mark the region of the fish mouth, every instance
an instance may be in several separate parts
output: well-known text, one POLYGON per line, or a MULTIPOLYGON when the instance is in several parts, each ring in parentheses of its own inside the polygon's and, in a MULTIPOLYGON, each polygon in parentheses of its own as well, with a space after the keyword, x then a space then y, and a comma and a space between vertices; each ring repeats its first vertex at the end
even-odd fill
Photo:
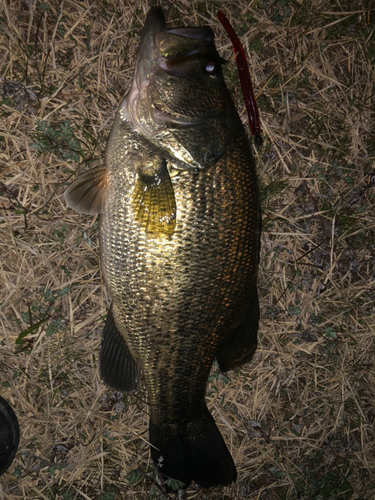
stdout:
MULTIPOLYGON (((207 57, 205 54, 208 44, 212 47, 214 36, 210 27, 183 27, 168 30, 157 34, 156 41, 160 54, 155 64, 168 74, 178 78, 188 75, 196 66, 199 60, 206 61, 207 57), (179 43, 183 37, 183 44, 179 43)), ((151 115, 155 123, 168 125, 175 128, 189 127, 202 124, 206 120, 216 116, 218 113, 207 113, 204 117, 185 115, 169 109, 161 111, 154 103, 151 106, 151 115)), ((214 56, 210 59, 216 63, 221 63, 222 59, 214 56)))
POLYGON ((214 40, 214 34, 212 29, 208 26, 194 27, 180 27, 167 29, 164 13, 161 7, 154 7, 149 10, 142 32, 141 39, 136 64, 137 72, 144 73, 144 70, 150 69, 158 58, 159 55, 166 59, 174 59, 203 51, 206 45, 208 50, 212 50, 208 46, 212 47, 214 40), (179 43, 182 37, 185 43, 179 43))
MULTIPOLYGON (((200 57, 204 57, 204 53, 211 52, 214 44, 214 32, 209 26, 197 27, 182 27, 167 29, 164 13, 161 7, 153 7, 148 13, 142 33, 136 64, 135 81, 129 99, 133 102, 134 110, 137 106, 136 101, 146 96, 152 69, 156 66, 168 73, 178 77, 184 76, 200 57)), ((171 127, 182 128, 200 125, 211 116, 197 117, 181 114, 168 109, 158 109, 154 103, 150 103, 149 108, 152 120, 158 125, 167 125, 171 127)), ((136 117, 137 113, 133 112, 133 117, 139 122, 136 117)))
POLYGON ((212 46, 214 39, 214 34, 211 28, 207 26, 203 26, 199 27, 186 27, 174 28, 163 31, 159 31, 156 35, 155 42, 161 56, 168 60, 178 59, 184 57, 203 52, 208 46, 212 46))

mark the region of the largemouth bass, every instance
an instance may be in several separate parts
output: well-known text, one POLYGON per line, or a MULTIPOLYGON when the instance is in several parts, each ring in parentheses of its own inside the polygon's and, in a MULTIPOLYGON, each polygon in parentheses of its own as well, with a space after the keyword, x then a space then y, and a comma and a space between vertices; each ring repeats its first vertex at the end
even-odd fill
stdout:
POLYGON ((236 469, 231 456, 205 402, 206 383, 215 357, 222 371, 231 370, 250 360, 256 350, 259 308, 256 284, 261 223, 256 172, 248 140, 234 104, 225 85, 221 68, 223 61, 215 47, 213 30, 208 27, 187 27, 167 29, 162 9, 157 7, 149 11, 142 34, 132 87, 117 111, 108 142, 104 166, 95 168, 80 176, 64 193, 68 205, 81 213, 101 213, 100 238, 102 271, 112 298, 112 304, 104 329, 99 359, 101 377, 110 387, 123 392, 136 390, 141 373, 148 392, 150 408, 149 437, 153 461, 164 477, 178 479, 188 486, 192 480, 203 486, 227 485, 236 480, 236 469))

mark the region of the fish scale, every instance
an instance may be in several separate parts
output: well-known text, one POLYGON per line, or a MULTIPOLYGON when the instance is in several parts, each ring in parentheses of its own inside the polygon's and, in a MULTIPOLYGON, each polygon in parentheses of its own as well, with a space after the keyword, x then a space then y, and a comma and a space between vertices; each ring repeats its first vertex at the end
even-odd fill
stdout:
POLYGON ((153 461, 165 479, 174 478, 188 486, 192 480, 205 487, 232 483, 236 478, 236 470, 231 456, 206 404, 205 395, 208 378, 215 356, 222 371, 233 369, 250 360, 256 350, 259 307, 256 287, 261 223, 256 172, 248 140, 221 73, 222 60, 216 51, 212 29, 207 27, 167 29, 161 8, 152 8, 147 17, 141 40, 132 87, 118 109, 107 145, 105 164, 82 175, 65 192, 67 204, 81 213, 100 213, 100 251, 102 272, 113 301, 103 332, 99 361, 102 380, 116 390, 131 392, 137 388, 141 374, 147 390, 150 407, 149 437, 153 461))
MULTIPOLYGON (((150 405, 157 407, 163 391, 152 391, 153 386, 162 387, 167 373, 181 370, 178 360, 173 359, 174 341, 182 352, 188 348, 180 342, 180 335, 188 336, 190 348, 194 348, 193 336, 199 338, 202 344, 210 343, 209 352, 202 358, 206 360, 199 385, 199 397, 204 397, 205 386, 218 343, 238 320, 238 311, 242 311, 252 291, 256 269, 258 209, 256 200, 252 193, 256 182, 245 153, 248 146, 245 137, 238 138, 237 152, 232 152, 205 172, 185 172, 172 180, 178 213, 176 229, 172 239, 150 238, 139 230, 138 224, 132 218, 131 198, 123 194, 124 174, 117 164, 129 155, 129 141, 122 136, 124 152, 120 153, 118 146, 112 148, 116 153, 113 158, 109 154, 107 160, 108 175, 112 196, 108 197, 101 228, 102 267, 107 285, 115 302, 115 316, 136 359, 140 364, 149 391, 150 405), (157 348, 165 353, 163 361, 158 361, 156 369, 152 369, 157 348), (118 271, 119 262, 124 272, 124 278, 118 271), (148 379, 154 381, 160 378, 160 383, 147 383, 148 379), (215 179, 221 190, 214 189, 215 179), (203 311, 201 304, 211 305, 203 311), (206 201, 211 199, 209 209, 206 201)), ((200 368, 201 358, 188 364, 188 372, 184 377, 180 375, 173 394, 166 389, 170 401, 186 399, 185 392, 193 393, 190 377, 200 368), (184 387, 189 380, 188 390, 184 387)), ((195 413, 195 405, 191 408, 181 408, 182 413, 195 413)))

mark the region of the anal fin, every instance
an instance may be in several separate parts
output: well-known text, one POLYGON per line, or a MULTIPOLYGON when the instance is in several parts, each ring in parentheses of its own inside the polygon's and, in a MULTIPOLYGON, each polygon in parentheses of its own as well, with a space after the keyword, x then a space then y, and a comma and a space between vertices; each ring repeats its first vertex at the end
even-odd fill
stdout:
POLYGON ((132 392, 137 388, 140 377, 140 370, 133 357, 128 347, 124 338, 118 329, 116 325, 111 307, 107 317, 103 332, 99 355, 99 370, 101 379, 105 384, 114 389, 121 392, 132 392))
POLYGON ((234 369, 250 361, 255 353, 257 346, 257 335, 259 319, 259 304, 258 293, 256 292, 245 318, 244 322, 235 329, 231 334, 220 346, 216 354, 216 357, 221 371, 226 372, 234 369))

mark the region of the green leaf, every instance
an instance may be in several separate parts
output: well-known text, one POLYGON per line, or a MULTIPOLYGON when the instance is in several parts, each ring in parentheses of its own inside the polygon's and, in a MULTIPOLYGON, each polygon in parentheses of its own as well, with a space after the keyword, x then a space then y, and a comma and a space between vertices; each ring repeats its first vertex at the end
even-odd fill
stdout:
POLYGON ((22 344, 23 339, 29 334, 36 330, 44 323, 49 319, 49 315, 48 317, 44 318, 38 322, 28 328, 21 333, 17 338, 15 342, 15 343, 19 345, 22 344))

